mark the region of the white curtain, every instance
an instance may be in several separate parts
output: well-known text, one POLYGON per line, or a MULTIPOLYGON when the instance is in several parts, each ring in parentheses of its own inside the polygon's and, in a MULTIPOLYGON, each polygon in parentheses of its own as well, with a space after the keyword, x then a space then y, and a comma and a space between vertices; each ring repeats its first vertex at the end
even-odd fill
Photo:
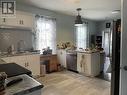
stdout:
POLYGON ((56 20, 54 18, 50 18, 41 16, 37 16, 35 17, 36 19, 36 49, 41 51, 42 54, 42 49, 49 47, 52 49, 53 53, 56 53, 56 20))
POLYGON ((88 24, 84 24, 80 26, 76 26, 76 43, 77 49, 82 48, 84 49, 88 47, 89 43, 89 35, 88 28, 88 24))

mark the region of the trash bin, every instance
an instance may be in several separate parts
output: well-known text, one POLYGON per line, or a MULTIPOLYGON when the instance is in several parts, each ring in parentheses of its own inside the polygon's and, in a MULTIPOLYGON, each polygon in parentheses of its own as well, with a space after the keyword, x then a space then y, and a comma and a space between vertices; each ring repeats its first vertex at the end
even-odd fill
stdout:
POLYGON ((57 67, 58 71, 62 71, 61 64, 57 64, 57 67))
POLYGON ((42 68, 45 68, 45 73, 50 73, 50 67, 49 69, 50 60, 45 60, 41 62, 42 68))
POLYGON ((43 76, 41 77, 45 76, 46 72, 46 66, 42 63, 44 62, 41 62, 40 67, 40 76, 43 76))

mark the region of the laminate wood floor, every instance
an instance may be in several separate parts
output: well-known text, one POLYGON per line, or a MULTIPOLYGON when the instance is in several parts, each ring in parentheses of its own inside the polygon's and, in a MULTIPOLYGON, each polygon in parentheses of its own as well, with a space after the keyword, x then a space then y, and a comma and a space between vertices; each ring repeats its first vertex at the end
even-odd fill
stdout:
POLYGON ((100 79, 96 78, 85 77, 85 76, 72 72, 68 71, 60 71, 62 72, 57 72, 49 74, 48 74, 44 77, 42 77, 38 79, 37 80, 44 85, 44 88, 42 90, 42 95, 110 95, 110 82, 100 79))

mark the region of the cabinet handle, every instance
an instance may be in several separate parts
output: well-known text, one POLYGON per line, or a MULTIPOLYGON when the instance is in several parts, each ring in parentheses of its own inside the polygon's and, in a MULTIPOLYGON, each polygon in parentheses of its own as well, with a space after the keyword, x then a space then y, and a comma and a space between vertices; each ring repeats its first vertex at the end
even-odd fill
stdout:
POLYGON ((3 18, 3 22, 6 22, 6 20, 7 19, 3 18))
POLYGON ((25 66, 26 68, 26 64, 25 62, 25 66))
POLYGON ((24 24, 23 20, 22 19, 22 24, 24 24))
POLYGON ((19 24, 21 24, 21 20, 20 19, 19 24))
POLYGON ((27 66, 29 66, 29 63, 27 61, 27 66))

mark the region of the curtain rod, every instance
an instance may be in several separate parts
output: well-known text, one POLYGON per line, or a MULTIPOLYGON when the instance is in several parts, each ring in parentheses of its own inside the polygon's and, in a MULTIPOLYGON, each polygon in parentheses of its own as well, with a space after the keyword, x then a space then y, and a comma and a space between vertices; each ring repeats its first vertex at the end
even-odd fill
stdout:
POLYGON ((43 17, 52 19, 56 20, 56 18, 54 17, 42 15, 36 14, 35 17, 37 16, 38 17, 43 17))

